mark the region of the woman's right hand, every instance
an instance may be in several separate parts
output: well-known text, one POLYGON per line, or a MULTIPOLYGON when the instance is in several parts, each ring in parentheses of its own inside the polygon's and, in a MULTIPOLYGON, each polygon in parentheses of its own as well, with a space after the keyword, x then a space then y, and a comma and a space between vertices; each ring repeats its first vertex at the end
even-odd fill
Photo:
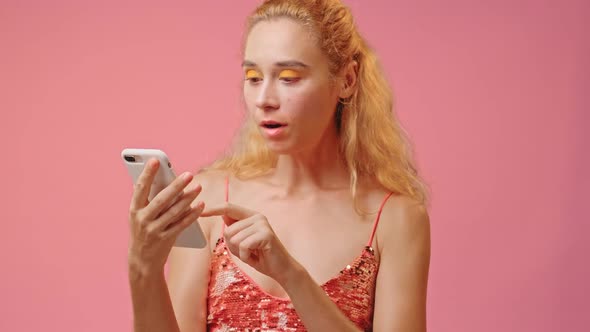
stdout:
POLYGON ((184 173, 176 178, 173 182, 160 192, 150 202, 148 199, 152 183, 160 165, 157 159, 153 158, 147 162, 145 167, 138 179, 134 189, 129 211, 130 235, 128 258, 130 270, 143 275, 162 272, 166 261, 177 236, 183 230, 197 220, 204 208, 204 202, 199 202, 192 207, 191 204, 202 190, 200 184, 194 188, 185 190, 186 186, 190 183, 193 177, 191 173, 184 173))

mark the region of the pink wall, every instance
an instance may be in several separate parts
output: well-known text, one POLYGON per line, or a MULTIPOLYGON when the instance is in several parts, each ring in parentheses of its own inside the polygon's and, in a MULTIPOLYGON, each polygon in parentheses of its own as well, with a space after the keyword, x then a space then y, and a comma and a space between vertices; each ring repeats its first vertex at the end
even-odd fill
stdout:
MULTIPOLYGON (((580 331, 590 324, 588 242, 590 215, 585 208, 589 201, 588 114, 590 4, 586 1, 365 1, 349 1, 362 31, 379 53, 396 92, 399 115, 416 143, 419 163, 434 192, 431 211, 433 239, 428 311, 430 331, 580 331)), ((127 223, 126 214, 132 187, 118 156, 125 146, 148 146, 166 149, 179 171, 194 169, 217 155, 228 144, 241 116, 239 50, 243 19, 258 1, 176 1, 172 2, 88 1, 4 1, 0 5, 0 133, 2 140, 2 194, 3 226, 0 244, 0 331, 129 331, 131 315, 126 276, 127 223)))

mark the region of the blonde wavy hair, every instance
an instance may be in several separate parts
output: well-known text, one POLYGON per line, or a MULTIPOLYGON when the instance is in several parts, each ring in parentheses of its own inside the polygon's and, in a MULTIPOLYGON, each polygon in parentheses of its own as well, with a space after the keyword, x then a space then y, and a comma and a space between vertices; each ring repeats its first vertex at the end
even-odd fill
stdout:
MULTIPOLYGON (((350 174, 351 192, 355 203, 359 180, 369 179, 375 181, 387 190, 406 196, 426 205, 428 200, 427 186, 418 174, 412 154, 412 147, 407 135, 393 111, 393 98, 390 86, 384 76, 375 54, 356 29, 350 10, 338 0, 266 0, 251 15, 247 21, 246 34, 259 22, 283 17, 292 19, 311 29, 324 53, 329 59, 331 74, 335 75, 351 61, 357 61, 357 83, 353 95, 345 101, 339 101, 335 114, 336 125, 339 131, 339 149, 344 162, 350 174)), ((267 173, 275 167, 278 156, 267 148, 266 144, 254 121, 248 119, 244 123, 237 137, 236 146, 226 155, 205 169, 225 170, 241 179, 253 178, 267 173)))

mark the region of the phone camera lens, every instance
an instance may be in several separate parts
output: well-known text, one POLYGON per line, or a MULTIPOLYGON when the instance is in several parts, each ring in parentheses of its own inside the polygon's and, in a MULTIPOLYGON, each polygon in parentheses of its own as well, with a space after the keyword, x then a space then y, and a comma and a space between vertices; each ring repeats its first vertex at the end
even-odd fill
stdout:
POLYGON ((130 162, 134 162, 136 161, 134 156, 129 155, 125 155, 124 158, 126 161, 130 162))

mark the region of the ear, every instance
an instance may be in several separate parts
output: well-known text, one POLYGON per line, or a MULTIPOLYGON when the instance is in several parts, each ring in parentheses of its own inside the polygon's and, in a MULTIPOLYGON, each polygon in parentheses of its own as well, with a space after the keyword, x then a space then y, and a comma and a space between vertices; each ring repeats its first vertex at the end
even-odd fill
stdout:
POLYGON ((344 67, 341 73, 341 79, 340 92, 338 96, 342 99, 346 99, 350 97, 354 93, 356 86, 357 82, 358 68, 358 63, 354 60, 352 60, 344 67))

